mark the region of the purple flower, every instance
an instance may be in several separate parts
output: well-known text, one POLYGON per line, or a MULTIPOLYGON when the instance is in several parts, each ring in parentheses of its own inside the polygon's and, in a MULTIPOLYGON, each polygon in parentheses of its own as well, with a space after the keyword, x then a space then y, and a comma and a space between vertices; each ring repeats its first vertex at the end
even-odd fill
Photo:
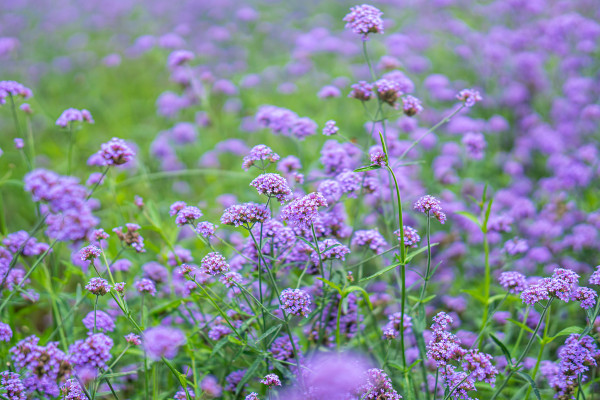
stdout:
POLYGON ((480 160, 484 157, 487 144, 484 135, 481 133, 466 132, 462 139, 462 142, 466 149, 467 155, 471 158, 475 160, 480 160))
POLYGON ((145 331, 143 341, 144 348, 151 359, 155 360, 159 360, 163 357, 170 359, 174 358, 177 354, 180 347, 186 343, 186 338, 183 332, 179 329, 163 326, 156 326, 145 331))
MULTIPOLYGON (((321 254, 321 261, 337 259, 341 260, 345 260, 345 256, 350 253, 350 249, 339 242, 335 239, 327 238, 319 243, 319 250, 321 254)), ((311 254, 311 259, 315 265, 319 265, 319 256, 316 251, 311 254)))
POLYGON ((245 399, 246 400, 260 400, 257 393, 256 392, 252 392, 246 396, 245 399))
MULTIPOLYGON (((403 226, 404 236, 404 246, 409 247, 416 248, 421 240, 421 238, 416 229, 406 225, 403 226)), ((393 232, 398 238, 400 243, 401 239, 401 232, 399 229, 393 232)))
POLYGON ((351 88, 352 89, 348 96, 348 97, 356 99, 362 101, 366 101, 370 100, 373 95, 373 85, 365 81, 360 81, 357 83, 352 85, 351 88))
POLYGON ((219 384, 217 379, 211 375, 207 375, 200 384, 200 388, 210 397, 220 397, 222 393, 222 388, 219 384))
POLYGON ((532 284, 522 292, 520 297, 523 303, 527 304, 532 305, 539 302, 543 300, 549 300, 550 296, 548 290, 544 285, 540 284, 532 284))
POLYGON ((167 66, 171 69, 186 64, 190 61, 194 59, 194 53, 186 50, 174 50, 168 57, 167 62, 167 66))
POLYGON ((22 138, 15 138, 14 140, 14 144, 16 149, 19 150, 24 148, 25 144, 22 138))
POLYGON ((388 246, 388 244, 384 238, 377 229, 372 229, 368 230, 360 230, 356 231, 352 239, 351 244, 353 246, 367 246, 377 254, 380 254, 384 252, 388 246))
POLYGON ((397 312, 388 316, 388 320, 387 324, 383 327, 383 334, 385 339, 393 339, 399 336, 401 330, 407 331, 406 330, 412 327, 412 318, 405 314, 402 320, 402 312, 397 312), (403 321, 402 326, 400 325, 403 321))
POLYGON ((328 206, 327 202, 321 193, 317 192, 314 192, 300 198, 296 199, 284 207, 281 212, 282 219, 289 222, 294 226, 308 228, 313 222, 318 213, 318 208, 328 206))
POLYGON ((148 292, 151 296, 155 296, 156 292, 156 288, 155 283, 151 280, 146 278, 142 278, 142 279, 136 282, 135 286, 139 293, 143 294, 148 292))
POLYGON ((106 362, 111 358, 110 351, 113 345, 113 340, 102 333, 97 333, 89 336, 83 340, 79 340, 69 347, 70 360, 73 365, 77 367, 98 368, 96 369, 106 368, 106 362))
POLYGON ((145 252, 144 245, 144 238, 137 232, 141 228, 138 224, 127 223, 124 232, 123 227, 118 227, 113 229, 118 238, 127 245, 132 247, 139 253, 145 252))
POLYGON ((332 120, 330 120, 326 122, 322 132, 324 136, 331 136, 336 134, 339 130, 339 129, 336 124, 336 121, 332 120))
POLYGON ((393 107, 395 107, 399 98, 403 95, 402 87, 398 81, 386 79, 383 78, 376 81, 373 85, 381 101, 386 103, 393 107))
POLYGON ((64 383, 60 388, 62 394, 65 400, 86 400, 87 398, 81 387, 80 383, 75 379, 67 379, 64 383))
POLYGON ((251 182, 250 185, 257 189, 258 193, 270 197, 274 197, 283 204, 291 194, 292 192, 288 185, 286 179, 279 175, 274 173, 266 173, 260 175, 251 182))
POLYGON ((11 329, 9 325, 5 323, 1 322, 0 323, 0 341, 2 341, 9 342, 11 339, 13 334, 11 329))
POLYGON ((101 296, 105 295, 110 292, 111 286, 106 279, 95 277, 91 278, 87 285, 86 284, 85 289, 89 291, 93 294, 97 296, 101 296))
POLYGON ((439 200, 434 197, 429 195, 425 195, 416 201, 414 205, 414 209, 420 212, 424 213, 428 215, 433 214, 438 221, 443 224, 446 220, 446 214, 442 212, 441 204, 439 200))
POLYGON ((181 201, 177 201, 172 204, 171 205, 169 209, 169 215, 172 216, 176 216, 179 212, 180 211, 188 205, 185 202, 181 201))
POLYGON ((581 308, 585 309, 589 309, 593 308, 596 304, 596 299, 597 295, 596 291, 586 287, 580 287, 575 289, 571 295, 572 300, 579 301, 581 302, 581 308))
POLYGON ((422 112, 423 108, 419 99, 410 95, 407 95, 402 98, 402 107, 404 114, 410 117, 418 114, 422 112))
POLYGON ((212 237, 215 233, 217 228, 217 226, 209 222, 205 221, 198 223, 195 229, 197 233, 207 239, 212 237))
POLYGON ((8 371, 4 371, 0 373, 0 389, 5 390, 5 396, 10 400, 27 400, 27 391, 25 386, 20 378, 19 374, 12 372, 8 371))
POLYGON ((263 222, 270 218, 270 211, 263 205, 252 203, 247 203, 240 205, 234 205, 227 208, 224 212, 220 219, 221 223, 228 225, 240 226, 243 225, 250 225, 259 222, 263 222))
POLYGON ((391 380, 387 374, 383 370, 374 368, 367 371, 367 383, 361 386, 359 390, 360 399, 369 400, 376 400, 380 399, 393 400, 400 400, 402 398, 393 387, 391 380))
POLYGON ((506 290, 510 293, 514 293, 514 294, 522 292, 527 288, 526 277, 522 274, 518 272, 512 271, 508 271, 500 273, 499 281, 500 285, 506 290))
POLYGON ((347 22, 346 28, 361 36, 363 41, 368 40, 368 34, 375 33, 384 34, 384 29, 382 17, 383 13, 375 7, 364 4, 362 5, 358 5, 350 8, 350 13, 344 17, 343 21, 347 22))
POLYGON ((256 146, 251 149, 249 154, 243 158, 242 169, 247 170, 254 165, 259 161, 261 162, 261 168, 259 168, 264 170, 269 163, 274 163, 280 160, 280 156, 267 146, 262 144, 256 146))
POLYGON ((80 256, 82 261, 93 261, 98 258, 99 258, 101 254, 101 250, 97 246, 91 245, 80 250, 80 256))
POLYGON ((335 98, 340 97, 341 93, 339 89, 336 87, 331 85, 327 85, 320 89, 317 95, 318 97, 322 99, 329 98, 335 98))
POLYGON ((72 122, 86 122, 91 124, 95 123, 89 111, 84 109, 80 110, 74 108, 70 108, 63 111, 63 112, 57 120, 55 125, 65 128, 72 122))
POLYGON ((127 343, 131 345, 139 345, 143 342, 142 341, 140 336, 133 333, 130 333, 124 336, 124 337, 127 343))
POLYGON ((308 293, 300 289, 293 289, 289 288, 282 291, 280 297, 282 310, 292 315, 308 317, 310 310, 311 301, 308 293))
POLYGON ((183 226, 196 220, 202 217, 203 213, 197 207, 191 206, 186 206, 180 210, 177 214, 175 222, 179 226, 183 226))
POLYGON ((118 293, 123 294, 126 286, 125 282, 117 282, 119 283, 115 283, 114 288, 118 293))
POLYGON ((370 151, 370 157, 371 165, 377 165, 381 167, 385 167, 387 164, 387 158, 385 154, 381 148, 380 147, 376 147, 370 151))
POLYGON ((281 386, 281 382, 279 377, 275 374, 266 374, 264 378, 260 380, 260 384, 261 383, 269 387, 280 386, 281 386))
POLYGON ((105 312, 100 310, 96 310, 96 315, 94 318, 94 311, 90 311, 82 321, 85 327, 91 332, 94 330, 94 325, 98 330, 107 332, 111 332, 115 330, 115 325, 112 317, 105 312))
POLYGON ((477 90, 471 89, 463 89, 457 94, 456 98, 464 103, 467 107, 471 107, 475 105, 475 103, 479 102, 483 99, 482 98, 480 94, 477 90))
POLYGON ((226 273, 229 269, 229 265, 224 257, 220 254, 216 252, 211 252, 204 257, 201 262, 202 271, 210 275, 216 275, 226 273))
POLYGON ((592 274, 589 279, 589 284, 594 285, 600 285, 600 265, 598 266, 597 266, 595 271, 592 274))
POLYGON ((0 105, 5 104, 6 98, 10 96, 14 97, 18 96, 24 98, 22 99, 27 99, 33 96, 33 94, 31 90, 23 85, 15 81, 0 81, 0 105))
POLYGON ((135 157, 135 152, 128 146, 124 140, 115 137, 108 142, 101 145, 101 149, 98 151, 97 155, 103 160, 104 164, 109 166, 116 165, 122 165, 131 161, 135 157))

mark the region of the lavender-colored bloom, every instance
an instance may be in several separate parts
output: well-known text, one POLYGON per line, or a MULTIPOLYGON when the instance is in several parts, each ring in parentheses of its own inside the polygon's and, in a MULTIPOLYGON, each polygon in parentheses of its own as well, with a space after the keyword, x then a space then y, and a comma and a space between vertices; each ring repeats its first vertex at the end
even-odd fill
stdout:
POLYGON ((336 181, 339 183, 343 193, 346 193, 348 197, 355 198, 358 194, 360 192, 362 179, 361 175, 350 170, 346 170, 339 173, 336 177, 336 181))
MULTIPOLYGON (((321 254, 321 261, 337 259, 341 260, 345 260, 345 256, 350 253, 350 249, 339 242, 335 239, 327 238, 319 243, 319 250, 321 254)), ((311 259, 315 265, 319 265, 319 257, 318 253, 314 252, 311 255, 311 259)))
POLYGON ((521 300, 526 304, 532 305, 539 302, 543 300, 548 300, 550 297, 548 290, 544 285, 540 284, 532 284, 522 292, 520 296, 521 300))
POLYGON ((256 392, 252 392, 246 396, 245 399, 246 400, 260 400, 257 393, 256 392))
POLYGON ((227 208, 224 212, 220 219, 221 223, 228 225, 240 226, 243 225, 250 225, 256 223, 263 222, 270 218, 270 212, 264 205, 253 203, 247 203, 240 205, 234 205, 227 208))
MULTIPOLYGON (((242 369, 231 372, 225 379, 226 383, 226 384, 224 388, 225 391, 235 392, 238 385, 243 378, 247 371, 246 369, 242 369)), ((243 385, 247 387, 247 384, 243 385)))
MULTIPOLYGON (((416 229, 406 225, 403 226, 404 236, 404 245, 407 247, 411 247, 416 248, 420 242, 421 238, 416 229)), ((398 238, 400 243, 401 237, 401 232, 399 229, 393 232, 398 238)))
POLYGON ((90 279, 87 285, 86 283, 85 289, 89 291, 93 294, 99 296, 105 295, 110 292, 111 286, 106 279, 95 277, 90 279))
POLYGON ((471 107, 475 105, 475 103, 479 102, 483 99, 482 98, 480 94, 477 90, 471 89, 463 89, 457 94, 456 98, 464 103, 467 107, 471 107))
POLYGON ((156 292, 156 288, 155 283, 151 280, 146 278, 142 278, 142 279, 136 282, 135 285, 136 289, 142 294, 144 293, 148 293, 152 296, 155 296, 156 292))
POLYGON ((399 98, 403 95, 403 92, 400 83, 394 80, 393 80, 383 78, 376 81, 373 85, 380 99, 391 106, 395 107, 399 98))
POLYGON ((114 286, 115 291, 116 291, 121 294, 123 294, 125 290, 125 286, 126 286, 125 282, 116 282, 114 286))
POLYGON ((69 108, 64 111, 56 121, 56 125, 65 128, 72 122, 86 122, 91 124, 95 123, 89 111, 84 109, 80 110, 73 108, 69 108))
POLYGON ((207 221, 203 221, 203 222, 198 223, 195 229, 197 233, 207 239, 212 237, 215 233, 218 226, 211 223, 207 221))
POLYGON ((36 256, 43 253, 49 249, 49 244, 38 242, 36 238, 32 237, 25 231, 19 231, 8 234, 2 242, 9 252, 15 254, 19 253, 25 256, 36 256))
POLYGON ((15 81, 0 81, 0 105, 5 104, 6 98, 10 96, 15 97, 22 97, 23 99, 27 99, 33 96, 33 94, 31 90, 23 85, 15 81))
POLYGON ((264 378, 260 380, 260 384, 261 383, 269 387, 280 386, 281 386, 281 382, 279 377, 275 374, 266 374, 264 378))
POLYGON ((75 379, 68 379, 60 388, 62 394, 65 400, 86 400, 87 398, 83 391, 79 382, 75 379))
POLYGON ((491 364, 492 356, 475 349, 473 349, 466 352, 462 357, 462 361, 461 365, 464 370, 469 372, 469 379, 473 379, 479 381, 488 383, 494 386, 495 381, 498 370, 491 364))
POLYGON ((311 302, 309 294, 303 290, 299 289, 293 289, 289 288, 282 291, 280 297, 282 310, 292 315, 308 317, 308 315, 310 312, 310 308, 311 302))
POLYGON ((186 207, 187 205, 185 202, 181 201, 177 201, 172 204, 171 205, 169 209, 169 215, 172 216, 176 216, 179 212, 180 211, 186 207))
POLYGON ((595 271, 592 274, 589 279, 589 284, 594 285, 600 285, 600 266, 597 266, 595 271))
POLYGON ((401 312, 397 312, 388 316, 388 320, 387 324, 383 327, 383 335, 385 339, 393 339, 399 336, 401 331, 405 331, 412 327, 412 318, 405 314, 403 319, 401 312))
POLYGON ((381 167, 385 167, 387 164, 387 157, 383 151, 380 147, 376 147, 376 148, 370 150, 370 157, 371 165, 376 165, 381 167))
POLYGON ((336 134, 339 130, 339 129, 336 124, 336 121, 332 120, 330 120, 326 122, 322 132, 324 136, 331 136, 336 134))
POLYGON ((213 375, 209 375, 204 378, 200 384, 200 388, 210 397, 220 397, 222 393, 222 389, 217 380, 213 375))
POLYGON ((596 299, 597 295, 596 291, 586 287, 579 287, 572 292, 571 296, 572 300, 579 301, 581 304, 581 308, 585 309, 589 309, 593 308, 596 304, 596 299))
POLYGON ((15 138, 14 140, 14 144, 16 149, 19 150, 24 148, 25 144, 22 138, 15 138))
POLYGON ((224 257, 219 253, 215 252, 211 252, 202 259, 201 264, 202 271, 210 275, 216 275, 226 273, 229 269, 229 265, 224 257))
POLYGON ((423 108, 419 99, 410 95, 407 95, 402 98, 402 107, 404 114, 410 117, 418 114, 422 112, 423 108))
POLYGON ((342 194, 342 189, 340 184, 334 180, 328 179, 320 182, 317 189, 319 193, 321 193, 326 200, 328 204, 333 204, 337 202, 341 198, 342 194))
POLYGON ((258 193, 270 197, 274 197, 283 204, 291 194, 292 192, 287 183, 286 179, 279 175, 274 173, 266 173, 260 175, 251 182, 250 185, 257 189, 258 193))
POLYGON ((446 366, 452 360, 458 360, 465 352, 460 345, 460 340, 448 330, 453 321, 452 317, 442 311, 433 318, 433 323, 431 327, 433 336, 427 345, 427 358, 434 360, 437 366, 446 366))
POLYGON ((414 205, 414 209, 420 212, 424 213, 428 215, 433 214, 438 221, 443 224, 446 220, 446 214, 442 212, 441 204, 439 200, 434 197, 429 195, 425 195, 416 201, 414 205))
POLYGON ((356 231, 352 239, 351 244, 353 246, 367 246, 377 254, 380 254, 384 252, 388 246, 388 244, 384 238, 377 229, 372 229, 368 230, 360 230, 356 231))
POLYGON ((368 40, 368 35, 371 33, 375 33, 384 34, 384 29, 382 17, 383 13, 375 7, 364 4, 362 5, 358 5, 350 8, 350 12, 344 17, 343 21, 347 22, 346 28, 361 36, 363 41, 368 40))
POLYGON ((174 50, 168 57, 167 62, 167 66, 171 69, 186 64, 190 61, 194 59, 194 53, 186 50, 174 50))
POLYGON ((371 99, 373 95, 373 85, 365 81, 359 81, 358 83, 351 85, 351 91, 348 96, 348 97, 356 99, 362 101, 367 101, 371 99))
POLYGON ((480 160, 484 157, 487 144, 484 135, 481 133, 468 132, 462 137, 462 142, 466 149, 467 155, 471 158, 476 160, 480 160))
POLYGON ((267 146, 262 144, 256 146, 251 149, 249 154, 243 158, 242 169, 247 170, 252 166, 259 161, 261 162, 261 169, 264 169, 270 163, 274 163, 280 160, 280 156, 267 146))
POLYGON ((512 271, 509 271, 500 273, 499 281, 500 285, 506 290, 510 293, 519 293, 523 291, 527 288, 526 277, 522 274, 518 272, 512 271))
POLYGON ((180 347, 186 343, 186 338, 184 333, 179 329, 163 326, 156 326, 145 331, 143 343, 145 349, 149 357, 154 360, 159 360, 163 357, 170 359, 174 358, 177 354, 180 347))
POLYGON ((97 246, 91 245, 80 250, 80 256, 82 261, 92 261, 100 257, 102 253, 100 249, 97 246))
POLYGON ((140 336, 133 333, 130 333, 124 336, 124 337, 127 343, 131 345, 139 345, 143 342, 142 341, 140 336))
POLYGON ((399 395, 393 387, 391 380, 387 374, 383 370, 374 368, 367 371, 367 383, 361 386, 359 390, 360 400, 376 400, 380 399, 393 400, 399 400, 403 397, 399 395))
POLYGON ((129 271, 130 267, 131 267, 132 263, 130 260, 126 259, 119 259, 114 261, 111 267, 111 270, 116 271, 121 271, 125 272, 129 271))
POLYGON ((118 238, 127 245, 132 247, 139 253, 145 252, 144 245, 144 238, 137 232, 141 228, 138 224, 127 223, 124 232, 123 227, 118 227, 113 229, 118 238))
POLYGON ((294 226, 306 228, 309 228, 318 214, 318 207, 325 207, 328 205, 323 195, 318 192, 314 192, 300 198, 296 199, 284 207, 281 211, 281 216, 283 220, 287 221, 294 226))
POLYGON ((112 339, 102 333, 97 333, 89 336, 83 340, 79 340, 69 347, 70 360, 73 365, 77 367, 97 368, 100 369, 106 368, 106 362, 111 358, 110 351, 113 345, 112 339))
POLYGON ((150 261, 142 266, 143 274, 144 272, 144 277, 148 278, 158 284, 168 282, 169 272, 164 266, 159 263, 154 261, 150 261))
POLYGON ((122 165, 126 163, 131 161, 135 156, 135 152, 128 146, 124 140, 115 137, 108 142, 101 145, 101 149, 97 153, 104 161, 104 165, 122 165))
POLYGON ((276 360, 285 361, 289 362, 295 360, 299 355, 294 353, 294 347, 298 350, 300 349, 297 337, 293 338, 294 342, 294 346, 292 344, 288 335, 287 335, 276 338, 273 342, 270 348, 270 352, 276 360))
POLYGON ((0 323, 0 341, 2 341, 9 342, 11 339, 13 334, 11 329, 9 325, 5 323, 1 322, 0 323))
POLYGON ((526 240, 516 237, 512 239, 507 241, 504 245, 503 250, 508 254, 512 256, 525 253, 530 249, 526 240))
POLYGON ((27 391, 25 386, 20 378, 19 374, 12 372, 8 371, 4 371, 0 373, 0 389, 3 389, 5 391, 4 395, 10 400, 27 400, 27 391))
POLYGON ((94 311, 90 311, 82 321, 85 327, 91 332, 94 330, 94 323, 97 329, 101 331, 110 332, 114 331, 115 325, 112 317, 105 312, 98 309, 94 318, 94 311))
POLYGON ((191 223, 198 219, 202 217, 203 213, 197 207, 191 206, 186 206, 178 212, 175 221, 178 226, 183 226, 189 223, 191 223))
POLYGON ((318 97, 322 99, 329 98, 335 98, 340 97, 341 93, 339 89, 336 87, 331 85, 327 85, 320 89, 317 95, 318 97))

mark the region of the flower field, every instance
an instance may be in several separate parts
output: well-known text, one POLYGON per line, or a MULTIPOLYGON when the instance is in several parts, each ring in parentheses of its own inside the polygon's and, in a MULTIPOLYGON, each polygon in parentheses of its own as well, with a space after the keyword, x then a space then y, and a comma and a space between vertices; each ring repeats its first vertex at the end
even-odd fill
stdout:
POLYGON ((13 0, 0 5, 0 399, 351 400, 600 399, 600 163, 600 8, 595 0, 386 0, 361 5, 345 1, 135 0, 13 0))

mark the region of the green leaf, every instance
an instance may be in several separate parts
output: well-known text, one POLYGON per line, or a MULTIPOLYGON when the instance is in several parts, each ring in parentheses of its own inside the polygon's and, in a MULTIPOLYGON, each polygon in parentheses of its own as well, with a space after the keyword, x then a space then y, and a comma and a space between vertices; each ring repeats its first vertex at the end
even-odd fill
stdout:
POLYGON ((338 291, 338 293, 342 294, 342 290, 339 286, 332 282, 326 279, 319 277, 315 278, 319 280, 320 280, 327 284, 329 286, 338 291))
POLYGON ((517 371, 516 374, 527 380, 532 389, 534 393, 534 394, 538 400, 541 400, 541 396, 539 390, 531 376, 526 373, 521 371, 517 371))
POLYGON ((434 294, 427 297, 426 297, 422 300, 415 296, 407 296, 415 303, 417 303, 424 304, 434 299, 434 298, 438 295, 434 294))
POLYGON ((364 278, 359 281, 360 282, 362 282, 370 280, 375 278, 403 264, 401 263, 397 263, 392 265, 391 265, 379 271, 374 274, 364 278))
POLYGON ((509 366, 512 366, 512 357, 509 350, 506 347, 496 336, 490 333, 489 335, 492 340, 498 345, 504 354, 509 366))
POLYGON ((177 299, 170 302, 160 306, 156 307, 151 310, 150 309, 150 314, 153 315, 161 313, 161 312, 174 309, 180 306, 183 302, 181 299, 177 299))
POLYGON ((483 222, 483 226, 482 226, 485 231, 487 231, 487 225, 491 211, 491 209, 493 202, 494 199, 493 198, 489 201, 485 215, 484 221, 483 222))
POLYGON ((552 342, 554 340, 558 337, 563 336, 574 334, 581 334, 584 330, 583 328, 575 326, 571 326, 564 329, 563 329, 553 336, 548 338, 546 338, 545 342, 548 343, 552 342))
POLYGON ((255 373, 258 369, 263 359, 262 357, 257 357, 257 358, 254 362, 247 370, 243 377, 238 384, 236 390, 236 395, 238 395, 244 387, 247 382, 253 377, 255 373))
POLYGON ((385 155, 389 158, 388 151, 385 140, 384 139, 383 135, 381 131, 379 131, 380 140, 382 145, 382 149, 383 149, 385 155))
POLYGON ((255 344, 256 344, 260 342, 271 334, 275 331, 277 330, 277 334, 283 325, 281 324, 278 325, 274 326, 269 329, 265 332, 258 338, 256 339, 255 344))
MULTIPOLYGON (((518 326, 528 332, 533 334, 534 332, 533 330, 521 322, 513 319, 512 318, 508 318, 507 320, 518 326)), ((539 338, 539 335, 538 336, 539 338)))
POLYGON ((228 338, 228 340, 232 343, 237 344, 241 346, 244 346, 244 343, 237 338, 233 336, 229 335, 228 338))
POLYGON ((301 240, 311 247, 312 249, 316 251, 315 245, 310 241, 309 241, 303 237, 297 235, 296 238, 301 240))
POLYGON ((481 303, 486 305, 487 301, 480 293, 480 291, 472 289, 463 289, 461 291, 470 295, 481 303))
POLYGON ((421 359, 417 359, 417 360, 413 362, 410 366, 407 367, 407 372, 409 372, 417 365, 423 360, 421 359))
POLYGON ((368 293, 362 287, 358 286, 348 286, 343 292, 342 297, 346 296, 350 293, 354 291, 360 291, 362 295, 363 298, 368 305, 371 310, 373 309, 368 293))
POLYGON ((379 165, 369 165, 371 166, 366 166, 355 169, 354 172, 363 172, 379 169, 382 167, 379 165))
POLYGON ((477 217, 473 214, 467 211, 455 211, 454 213, 462 216, 465 217, 476 224, 481 228, 482 226, 480 222, 477 217))

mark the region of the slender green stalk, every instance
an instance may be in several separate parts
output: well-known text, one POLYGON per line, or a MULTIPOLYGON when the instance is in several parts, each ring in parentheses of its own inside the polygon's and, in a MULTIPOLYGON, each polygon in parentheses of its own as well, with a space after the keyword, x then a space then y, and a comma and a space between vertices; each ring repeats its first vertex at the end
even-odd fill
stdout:
POLYGON ((97 327, 97 313, 98 295, 95 296, 94 309, 94 322, 93 333, 96 333, 97 327))

